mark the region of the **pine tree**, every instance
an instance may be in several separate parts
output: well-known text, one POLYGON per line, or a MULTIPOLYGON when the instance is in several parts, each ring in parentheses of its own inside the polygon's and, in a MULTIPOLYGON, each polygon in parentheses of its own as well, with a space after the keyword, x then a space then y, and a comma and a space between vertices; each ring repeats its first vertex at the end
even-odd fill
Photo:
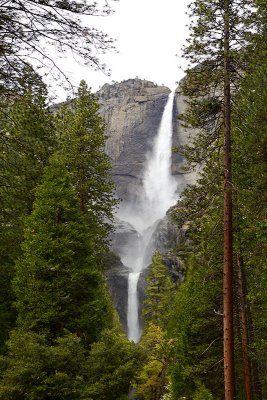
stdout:
POLYGON ((16 305, 18 313, 17 326, 11 333, 7 346, 8 352, 1 360, 1 368, 0 399, 44 400, 50 398, 57 400, 82 399, 89 373, 86 368, 90 345, 99 337, 103 329, 113 325, 113 313, 104 280, 94 253, 94 245, 91 241, 85 215, 80 211, 79 198, 71 182, 70 176, 60 156, 56 154, 50 158, 49 166, 45 167, 43 181, 36 189, 36 197, 31 215, 27 217, 25 224, 25 237, 22 247, 23 253, 16 263, 16 271, 13 286, 17 298, 16 305))
POLYGON ((35 73, 29 65, 24 69, 21 83, 22 87, 20 92, 15 95, 13 100, 5 104, 5 116, 2 127, 1 145, 2 149, 1 165, 2 175, 1 173, 2 202, 5 194, 10 204, 3 203, 3 212, 9 212, 7 219, 11 218, 13 213, 17 213, 14 219, 18 217, 19 210, 23 214, 29 214, 32 209, 32 204, 34 197, 34 188, 40 181, 42 174, 43 168, 46 164, 55 144, 52 115, 48 106, 48 96, 47 89, 40 76, 35 73))
POLYGON ((0 166, 1 171, 0 180, 0 238, 1 242, 0 253, 1 276, 2 288, 1 308, 2 331, 0 342, 0 348, 3 344, 14 322, 15 312, 12 304, 14 300, 12 291, 10 287, 10 281, 13 277, 14 269, 14 263, 19 255, 23 232, 23 219, 31 213, 35 187, 40 181, 43 169, 47 162, 49 156, 53 150, 54 142, 52 117, 47 104, 47 90, 40 77, 28 66, 23 70, 23 78, 20 92, 8 102, 2 99, 1 110, 1 134, 0 147, 1 151, 0 166))
POLYGON ((8 352, 6 356, 0 358, 1 377, 0 386, 0 400, 44 400, 48 399, 61 400, 80 400, 83 395, 88 372, 85 367, 88 354, 80 338, 75 334, 67 333, 55 340, 53 344, 43 335, 37 333, 16 329, 12 331, 10 339, 7 344, 8 352))
POLYGON ((240 0, 195 0, 190 4, 191 14, 195 19, 191 26, 191 34, 188 45, 184 52, 185 56, 194 68, 188 70, 188 76, 182 87, 183 93, 190 97, 189 109, 182 118, 188 125, 199 128, 201 132, 193 141, 193 149, 187 146, 187 153, 191 162, 196 162, 207 160, 216 149, 216 142, 222 129, 224 136, 224 184, 223 188, 224 198, 224 270, 223 274, 224 280, 223 284, 224 302, 224 331, 225 399, 230 400, 235 398, 233 314, 233 285, 232 200, 231 149, 232 92, 239 79, 239 75, 244 65, 241 48, 247 45, 245 31, 251 29, 252 20, 250 18, 252 2, 248 0, 242 3, 242 9, 240 0))
POLYGON ((71 103, 70 107, 64 107, 58 112, 57 119, 57 130, 62 148, 63 155, 65 155, 66 163, 67 167, 71 173, 73 183, 79 195, 80 201, 80 207, 82 212, 86 212, 92 235, 98 240, 98 244, 105 242, 107 238, 107 234, 110 228, 109 222, 112 218, 112 214, 113 208, 116 203, 113 194, 113 185, 110 180, 109 171, 111 165, 108 157, 104 151, 104 147, 106 138, 104 121, 98 113, 99 105, 95 97, 90 91, 86 83, 82 80, 76 97, 71 103))
POLYGON ((88 371, 88 377, 86 387, 82 399, 103 400, 109 399, 112 400, 126 400, 130 391, 133 380, 136 373, 139 369, 142 358, 142 353, 134 343, 129 341, 124 333, 122 333, 120 328, 116 327, 112 329, 103 331, 99 340, 92 345, 90 355, 87 361, 86 367, 88 371))
POLYGON ((140 344, 141 349, 144 353, 144 362, 136 377, 136 386, 137 394, 147 400, 159 400, 166 391, 166 386, 169 381, 168 373, 167 373, 169 365, 172 359, 174 344, 174 340, 168 336, 167 328, 170 318, 170 312, 173 299, 174 299, 175 287, 167 267, 164 263, 163 257, 158 250, 153 255, 152 260, 146 280, 145 295, 143 311, 144 323, 144 332, 140 344))
POLYGON ((163 261, 162 255, 158 251, 153 254, 152 262, 149 268, 149 272, 146 281, 145 296, 143 314, 145 322, 145 326, 151 322, 160 327, 165 328, 168 321, 168 315, 167 311, 170 307, 174 293, 174 285, 172 281, 167 268, 163 261))
POLYGON ((66 330, 81 336, 85 341, 90 343, 96 340, 98 333, 112 320, 112 315, 103 277, 95 260, 93 244, 89 239, 89 230, 84 216, 80 212, 78 199, 68 174, 60 157, 56 155, 51 159, 50 164, 45 170, 43 181, 36 190, 36 198, 33 211, 27 220, 25 232, 25 238, 22 248, 24 252, 16 264, 16 273, 13 285, 17 298, 16 305, 18 312, 18 326, 22 329, 45 334, 49 338, 53 339, 59 337, 66 330))
POLYGON ((152 322, 149 322, 141 339, 139 346, 140 349, 143 354, 143 365, 137 370, 135 381, 135 386, 138 396, 145 400, 158 400, 163 398, 161 397, 165 394, 169 379, 168 368, 171 361, 173 361, 174 349, 175 340, 169 337, 165 329, 162 328, 152 322))
POLYGON ((266 392, 266 364, 266 359, 263 355, 266 344, 266 336, 263 328, 266 324, 266 274, 266 225, 265 221, 266 209, 266 145, 267 141, 266 132, 266 68, 266 39, 267 35, 266 24, 266 4, 261 3, 258 21, 258 31, 254 38, 254 44, 249 65, 249 73, 243 78, 237 100, 237 106, 233 117, 233 154, 235 161, 233 172, 233 180, 235 191, 234 200, 236 204, 236 220, 237 225, 235 247, 239 258, 242 262, 242 273, 245 277, 246 295, 244 299, 246 306, 246 320, 248 328, 249 353, 251 364, 253 395, 260 399, 265 398, 261 395, 266 392))
POLYGON ((174 362, 170 364, 171 378, 171 386, 174 398, 185 397, 190 398, 197 394, 199 387, 216 398, 222 398, 223 394, 222 323, 222 298, 221 287, 222 283, 221 264, 223 249, 222 209, 221 205, 222 199, 222 193, 220 183, 217 178, 221 165, 217 164, 218 158, 214 155, 207 163, 197 184, 186 189, 175 211, 175 217, 180 226, 189 225, 187 236, 183 251, 180 255, 184 260, 187 270, 185 278, 178 289, 171 310, 171 320, 168 334, 175 339, 174 362))

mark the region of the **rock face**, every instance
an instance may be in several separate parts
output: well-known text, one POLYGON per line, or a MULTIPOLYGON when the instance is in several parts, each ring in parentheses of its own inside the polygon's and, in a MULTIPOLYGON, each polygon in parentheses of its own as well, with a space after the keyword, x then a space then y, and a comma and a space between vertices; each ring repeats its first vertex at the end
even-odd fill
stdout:
MULTIPOLYGON (((170 89, 164 86, 158 86, 152 82, 135 78, 112 84, 105 84, 97 93, 100 105, 100 113, 104 118, 106 123, 108 139, 106 143, 106 152, 110 156, 112 163, 112 177, 116 187, 117 196, 122 199, 128 201, 135 198, 139 188, 145 161, 146 161, 146 155, 151 149, 153 141, 159 127, 163 111, 167 101, 170 89)), ((175 94, 175 99, 173 107, 173 146, 183 144, 188 140, 189 132, 179 123, 178 118, 179 113, 183 112, 186 106, 185 98, 179 92, 179 87, 175 94)), ((186 173, 183 169, 183 159, 179 154, 174 152, 172 158, 172 171, 173 175, 179 176, 180 191, 189 183, 195 182, 196 176, 194 173, 186 173)))
POLYGON ((134 197, 138 188, 147 152, 151 149, 153 139, 157 132, 165 105, 170 91, 167 87, 154 85, 154 83, 138 79, 130 79, 123 82, 111 85, 105 84, 97 94, 101 105, 100 113, 106 121, 108 138, 106 145, 106 152, 111 157, 112 163, 112 174, 116 187, 117 196, 124 200, 128 200, 134 197))
MULTIPOLYGON (((179 114, 185 113, 186 108, 186 97, 181 94, 178 86, 175 92, 174 111, 173 115, 174 117, 173 123, 174 129, 173 142, 174 146, 187 144, 192 136, 197 135, 197 130, 186 128, 179 122, 178 118, 179 114)), ((195 183, 199 171, 186 172, 183 169, 184 161, 177 153, 173 153, 173 173, 182 173, 183 175, 184 183, 181 188, 182 190, 186 185, 195 183)))
POLYGON ((119 257, 113 253, 109 253, 109 260, 106 260, 107 274, 106 272, 109 290, 113 301, 114 306, 118 313, 123 328, 127 333, 127 301, 128 279, 128 269, 124 266, 119 257))
POLYGON ((111 237, 111 245, 112 251, 120 256, 122 261, 125 253, 129 253, 129 244, 133 248, 133 244, 137 245, 140 240, 140 236, 137 231, 133 228, 131 224, 125 221, 120 220, 120 219, 115 217, 114 222, 114 231, 111 237))
MULTIPOLYGON (((108 139, 106 143, 106 151, 112 162, 112 178, 115 184, 117 196, 126 203, 134 203, 139 192, 147 155, 152 148, 153 140, 157 133, 165 106, 171 89, 164 86, 158 86, 151 82, 138 79, 130 79, 125 81, 111 85, 105 84, 97 93, 100 104, 100 113, 105 119, 108 139)), ((127 281, 129 270, 124 264, 124 253, 132 254, 132 259, 136 258, 137 248, 140 244, 140 234, 134 229, 132 225, 116 218, 114 232, 111 238, 111 250, 121 257, 110 263, 112 266, 107 275, 110 289, 115 306, 119 314, 123 326, 126 331, 127 319, 127 281)), ((157 226, 147 248, 147 266, 151 258, 151 251, 157 249, 164 254, 164 261, 168 267, 175 281, 181 281, 183 277, 183 265, 169 250, 179 243, 181 232, 177 232, 168 215, 165 219, 156 222, 157 226)), ((186 143, 189 134, 180 124, 177 118, 179 113, 185 109, 185 100, 177 90, 173 107, 173 146, 186 143)), ((172 161, 172 173, 177 179, 179 193, 189 183, 195 182, 195 174, 185 173, 183 169, 183 160, 179 154, 173 152, 172 161)), ((139 304, 142 305, 145 279, 148 270, 143 270, 138 284, 139 304)))

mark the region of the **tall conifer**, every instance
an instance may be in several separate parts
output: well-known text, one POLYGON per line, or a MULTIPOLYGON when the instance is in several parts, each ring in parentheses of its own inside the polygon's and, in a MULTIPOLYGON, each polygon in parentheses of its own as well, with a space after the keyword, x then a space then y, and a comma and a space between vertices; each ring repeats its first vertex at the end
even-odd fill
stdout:
POLYGON ((110 179, 109 172, 111 165, 108 157, 104 151, 106 137, 104 120, 99 114, 99 105, 95 96, 90 91, 85 81, 81 81, 76 98, 72 101, 68 107, 64 107, 58 112, 57 119, 57 130, 60 140, 61 149, 65 158, 67 167, 72 176, 72 181, 79 195, 81 211, 86 213, 91 232, 98 241, 98 244, 105 242, 107 238, 107 234, 110 228, 109 222, 112 218, 112 214, 113 208, 116 203, 114 199, 113 192, 114 187, 110 179))
POLYGON ((38 76, 29 65, 22 71, 23 77, 21 81, 20 90, 9 99, 1 98, 1 123, 0 132, 1 136, 0 145, 0 173, 0 239, 1 243, 0 252, 1 285, 2 291, 0 310, 2 324, 2 332, 0 340, 0 347, 7 338, 9 330, 14 322, 15 314, 12 304, 13 300, 13 295, 10 285, 10 281, 13 277, 14 269, 14 263, 20 253, 20 247, 23 236, 23 221, 26 215, 30 214, 34 197, 34 191, 36 186, 40 181, 43 171, 49 156, 53 150, 54 142, 52 115, 47 104, 47 90, 39 75, 38 76))
POLYGON ((66 330, 75 333, 86 341, 91 342, 95 340, 98 334, 112 317, 102 275, 94 256, 94 247, 89 238, 89 230, 86 221, 79 208, 79 201, 63 163, 59 156, 53 156, 49 165, 46 169, 42 184, 37 189, 33 212, 27 221, 23 246, 23 253, 16 265, 16 273, 13 286, 17 297, 16 305, 18 310, 18 326, 23 329, 43 333, 52 339, 58 337, 66 330))
POLYGON ((222 128, 224 135, 224 186, 223 190, 224 196, 224 255, 223 284, 224 306, 224 352, 225 400, 231 400, 235 398, 233 319, 233 279, 232 234, 232 196, 231 159, 231 93, 238 83, 240 74, 245 64, 242 58, 241 47, 246 45, 246 33, 251 27, 250 15, 252 2, 248 0, 240 2, 240 0, 194 0, 190 6, 192 15, 195 19, 191 26, 191 35, 189 39, 189 44, 184 50, 185 57, 191 62, 191 67, 188 71, 188 76, 182 86, 183 93, 189 97, 189 109, 182 118, 187 125, 196 127, 200 129, 200 134, 193 139, 193 148, 187 147, 187 153, 191 162, 198 162, 207 160, 216 149, 216 144, 222 128))
POLYGON ((174 284, 172 281, 167 268, 164 264, 162 255, 158 251, 154 253, 151 264, 149 268, 149 272, 146 281, 145 295, 143 315, 145 321, 145 325, 152 323, 162 328, 166 328, 168 321, 169 316, 167 312, 170 308, 170 307, 174 293, 174 284))

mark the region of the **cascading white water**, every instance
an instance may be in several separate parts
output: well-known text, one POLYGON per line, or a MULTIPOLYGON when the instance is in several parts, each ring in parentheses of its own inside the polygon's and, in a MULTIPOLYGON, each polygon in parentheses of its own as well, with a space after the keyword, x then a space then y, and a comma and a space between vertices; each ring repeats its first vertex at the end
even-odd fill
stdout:
POLYGON ((171 92, 164 110, 160 126, 153 146, 152 153, 147 156, 147 162, 144 175, 143 182, 144 195, 142 200, 143 206, 142 220, 145 225, 143 229, 154 224, 156 220, 161 219, 165 216, 166 212, 174 203, 176 199, 175 194, 177 184, 171 173, 172 138, 172 117, 174 92, 171 92))
POLYGON ((128 336, 129 340, 132 340, 137 343, 140 337, 139 319, 138 312, 138 305, 137 286, 140 274, 140 272, 136 272, 138 273, 129 273, 128 282, 128 305, 132 305, 130 307, 128 306, 127 318, 128 332, 128 336))
POLYGON ((148 245, 153 234, 157 226, 156 222, 163 218, 170 207, 175 204, 176 199, 175 195, 177 184, 171 173, 172 132, 172 116, 174 92, 171 92, 165 107, 162 117, 161 123, 153 144, 152 151, 148 154, 144 171, 142 183, 142 187, 138 200, 133 204, 123 205, 118 214, 119 218, 131 224, 139 234, 139 238, 138 243, 132 243, 128 247, 128 251, 123 257, 123 262, 130 270, 128 281, 128 312, 127 316, 128 334, 129 339, 138 342, 141 334, 138 315, 138 295, 137 291, 140 272, 146 268, 152 257, 153 248, 149 248, 151 254, 147 254, 148 245))

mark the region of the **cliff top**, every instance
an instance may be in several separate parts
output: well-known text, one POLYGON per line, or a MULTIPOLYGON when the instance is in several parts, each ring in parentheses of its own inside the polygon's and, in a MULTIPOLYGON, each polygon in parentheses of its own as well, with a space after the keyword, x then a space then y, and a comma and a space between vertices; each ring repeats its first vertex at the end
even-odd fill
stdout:
POLYGON ((133 79, 128 79, 121 82, 116 82, 112 84, 107 83, 103 85, 97 93, 97 94, 101 100, 105 100, 114 97, 124 97, 125 95, 129 96, 147 96, 160 94, 165 93, 169 94, 170 89, 164 86, 160 86, 150 81, 143 80, 138 78, 133 79))

